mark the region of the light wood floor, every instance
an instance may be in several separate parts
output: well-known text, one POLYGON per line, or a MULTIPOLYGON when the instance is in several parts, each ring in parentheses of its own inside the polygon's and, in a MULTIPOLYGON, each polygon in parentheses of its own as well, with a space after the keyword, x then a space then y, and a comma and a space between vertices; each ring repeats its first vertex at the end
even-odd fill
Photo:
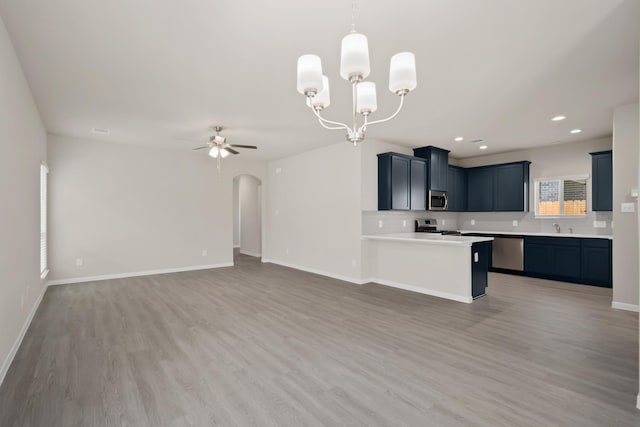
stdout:
POLYGON ((611 290, 494 274, 490 276, 489 295, 468 305, 372 284, 359 286, 258 261, 239 255, 236 267, 53 287, 49 288, 0 391, 0 426, 179 426, 183 425, 374 426, 640 426, 640 412, 635 409, 638 381, 638 314, 610 309, 611 290))

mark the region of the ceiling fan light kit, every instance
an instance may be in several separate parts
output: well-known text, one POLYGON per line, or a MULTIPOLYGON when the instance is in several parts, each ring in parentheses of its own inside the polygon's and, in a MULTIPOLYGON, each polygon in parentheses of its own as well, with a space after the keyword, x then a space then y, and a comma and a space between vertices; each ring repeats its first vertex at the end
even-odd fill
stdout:
POLYGON ((355 0, 352 4, 352 31, 342 39, 341 53, 340 76, 352 84, 352 121, 351 125, 326 119, 321 115, 321 111, 330 105, 330 97, 329 80, 322 72, 321 58, 310 54, 299 56, 297 66, 297 91, 307 97, 307 103, 323 127, 332 130, 346 130, 346 139, 356 145, 363 140, 368 126, 386 122, 392 119, 399 113, 403 106, 405 96, 417 86, 415 59, 414 53, 404 52, 394 55, 390 60, 389 90, 400 97, 400 102, 396 111, 390 116, 384 119, 369 122, 369 115, 377 110, 376 84, 372 82, 363 81, 370 73, 368 42, 365 35, 355 32, 355 0), (358 113, 363 117, 362 124, 358 123, 358 113))
POLYGON ((228 156, 229 152, 224 148, 218 148, 218 146, 213 146, 209 152, 209 156, 216 158, 220 155, 220 157, 224 158, 228 156))
POLYGON ((220 159, 225 158, 230 154, 240 154, 234 148, 257 149, 257 146, 251 145, 242 145, 230 144, 226 142, 226 138, 219 135, 222 128, 221 126, 216 126, 211 129, 215 130, 216 134, 210 137, 209 141, 206 145, 195 148, 193 150, 208 149, 208 155, 218 160, 217 168, 220 169, 220 159))

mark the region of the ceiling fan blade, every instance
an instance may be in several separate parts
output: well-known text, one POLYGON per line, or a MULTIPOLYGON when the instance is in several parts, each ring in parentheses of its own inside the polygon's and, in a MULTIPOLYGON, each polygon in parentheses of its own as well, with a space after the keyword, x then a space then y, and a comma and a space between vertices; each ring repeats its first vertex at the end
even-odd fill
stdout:
POLYGON ((209 145, 205 145, 205 146, 198 147, 193 149, 194 150, 198 150, 207 148, 211 148, 210 147, 209 145))
POLYGON ((229 144, 230 147, 241 148, 253 149, 257 149, 258 148, 257 146, 249 145, 245 145, 229 144))
POLYGON ((228 147, 224 147, 223 149, 233 154, 239 154, 239 152, 228 147))

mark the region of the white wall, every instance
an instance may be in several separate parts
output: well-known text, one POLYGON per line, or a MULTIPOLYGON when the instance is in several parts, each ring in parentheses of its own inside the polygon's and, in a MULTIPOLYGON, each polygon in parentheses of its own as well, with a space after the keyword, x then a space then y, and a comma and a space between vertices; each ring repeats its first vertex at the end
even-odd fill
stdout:
POLYGON ((213 266, 233 263, 233 177, 246 172, 266 180, 266 163, 252 162, 236 157, 223 160, 220 179, 216 170, 216 163, 207 155, 199 152, 166 150, 53 136, 49 137, 50 182, 51 278, 54 282, 89 277, 128 274, 159 270, 213 266), (78 258, 83 258, 83 266, 75 265, 78 258))
POLYGON ((233 208, 233 242, 234 248, 240 248, 240 228, 239 191, 239 177, 235 177, 233 180, 233 194, 232 198, 233 208))
POLYGON ((638 104, 617 107, 614 112, 613 165, 613 220, 615 225, 613 231, 613 302, 614 306, 622 304, 633 306, 637 309, 639 304, 638 255, 638 230, 637 199, 630 196, 631 189, 638 189, 639 123, 639 109, 638 104), (636 213, 621 213, 621 203, 634 203, 636 213))
POLYGON ((254 177, 247 175, 243 175, 238 178, 240 225, 239 229, 240 237, 240 252, 247 255, 259 257, 262 253, 261 238, 261 182, 254 177))
MULTIPOLYGON (((640 408, 640 368, 639 370, 639 385, 638 389, 639 391, 637 397, 637 403, 636 405, 639 410, 640 408)), ((638 366, 640 366, 640 318, 639 320, 639 341, 638 339, 639 345, 639 362, 638 366)), ((639 223, 638 226, 638 239, 640 242, 640 215, 637 215, 639 223)), ((638 173, 637 182, 640 189, 640 165, 638 168, 638 173)), ((637 266, 640 269, 640 249, 639 251, 637 266)), ((637 157, 639 166, 640 164, 640 149, 637 157)), ((639 124, 640 122, 640 110, 637 117, 639 124)), ((638 273, 640 278, 640 271, 639 269, 638 273)), ((640 306, 640 297, 638 303, 640 306)), ((640 72, 639 74, 639 81, 640 79, 640 72)), ((640 97, 640 90, 639 92, 639 99, 640 97)), ((640 144, 640 141, 637 142, 640 144)), ((640 59, 640 54, 639 57, 640 59)), ((640 65, 639 68, 640 70, 640 65)), ((640 88, 640 83, 639 86, 640 88)))
POLYGON ((44 283, 40 277, 40 163, 46 161, 46 134, 29 87, 3 22, 0 18, 0 106, 0 384, 4 378, 30 320, 30 315, 36 307, 45 289, 44 283))
POLYGON ((361 246, 360 241, 361 219, 361 203, 360 148, 344 142, 335 144, 298 155, 271 162, 269 166, 268 204, 265 253, 262 259, 353 281, 360 281, 361 246))

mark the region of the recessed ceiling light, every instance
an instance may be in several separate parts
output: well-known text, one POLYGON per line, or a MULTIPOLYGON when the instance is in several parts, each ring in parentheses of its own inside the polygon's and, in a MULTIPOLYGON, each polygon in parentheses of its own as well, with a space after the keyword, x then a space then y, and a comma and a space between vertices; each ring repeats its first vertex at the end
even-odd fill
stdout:
POLYGON ((479 148, 479 149, 484 150, 488 148, 488 146, 486 145, 481 145, 479 148))
POLYGON ((464 138, 462 137, 456 137, 454 140, 454 141, 459 142, 464 140, 464 138))
POLYGON ((561 115, 559 115, 554 117, 550 120, 555 121, 561 121, 566 119, 568 117, 561 115))
POLYGON ((91 129, 94 134, 106 135, 108 135, 110 134, 110 130, 105 128, 100 128, 95 127, 91 129))
POLYGON ((580 129, 574 129, 569 132, 572 134, 577 134, 582 132, 582 130, 580 129))

